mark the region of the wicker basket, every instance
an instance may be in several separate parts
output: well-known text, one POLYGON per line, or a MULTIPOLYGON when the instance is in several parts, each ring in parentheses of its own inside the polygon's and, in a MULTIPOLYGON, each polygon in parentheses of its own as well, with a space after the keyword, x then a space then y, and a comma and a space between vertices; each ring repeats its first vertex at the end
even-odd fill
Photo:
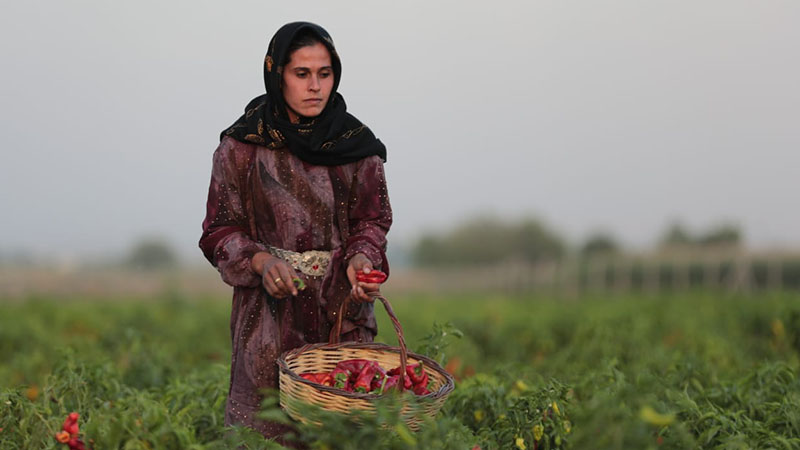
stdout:
MULTIPOLYGON (((401 376, 405 376, 405 368, 408 361, 413 364, 422 361, 424 369, 433 383, 430 394, 416 397, 418 401, 410 402, 405 400, 401 414, 410 429, 417 430, 425 416, 434 417, 438 412, 454 388, 454 379, 437 362, 425 356, 408 353, 401 326, 387 300, 380 295, 378 299, 382 302, 398 336, 399 348, 377 343, 356 343, 352 342, 311 344, 284 352, 278 360, 279 369, 280 401, 281 405, 291 417, 302 422, 309 422, 295 407, 297 401, 316 405, 326 410, 346 413, 355 410, 374 411, 374 401, 379 398, 376 394, 354 393, 317 384, 302 378, 297 374, 308 372, 330 372, 340 361, 359 358, 377 361, 383 368, 402 367, 401 376)), ((342 305, 333 335, 338 337, 344 305, 342 305)), ((402 380, 398 384, 402 390, 402 380)))

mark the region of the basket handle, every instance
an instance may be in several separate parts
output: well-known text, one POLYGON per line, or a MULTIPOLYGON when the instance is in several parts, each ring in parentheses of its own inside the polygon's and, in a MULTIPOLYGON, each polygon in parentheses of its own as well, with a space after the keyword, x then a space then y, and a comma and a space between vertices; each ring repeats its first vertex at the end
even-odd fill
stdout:
MULTIPOLYGON (((389 318, 392 322, 397 336, 400 349, 400 361, 401 371, 399 378, 398 389, 403 392, 405 383, 407 360, 407 349, 403 332, 402 327, 393 310, 389 302, 384 296, 379 293, 369 293, 373 301, 377 298, 383 305, 389 318)), ((333 331, 330 337, 330 343, 335 344, 339 343, 343 317, 348 303, 350 302, 351 297, 349 294, 341 304, 333 331)))

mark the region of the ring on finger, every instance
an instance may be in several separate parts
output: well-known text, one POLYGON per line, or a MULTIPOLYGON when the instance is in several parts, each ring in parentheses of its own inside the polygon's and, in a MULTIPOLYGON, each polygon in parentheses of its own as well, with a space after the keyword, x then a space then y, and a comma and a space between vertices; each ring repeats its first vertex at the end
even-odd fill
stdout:
POLYGON ((278 277, 274 279, 274 281, 276 284, 282 281, 283 280, 279 277, 278 277))

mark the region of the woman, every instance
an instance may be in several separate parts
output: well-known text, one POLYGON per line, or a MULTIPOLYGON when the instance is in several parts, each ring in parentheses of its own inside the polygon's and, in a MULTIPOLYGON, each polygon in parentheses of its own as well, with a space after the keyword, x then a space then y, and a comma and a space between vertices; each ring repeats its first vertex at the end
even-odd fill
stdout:
POLYGON ((341 75, 341 64, 330 37, 324 29, 311 23, 300 22, 284 25, 271 40, 264 64, 266 93, 249 102, 243 116, 221 134, 221 141, 215 153, 205 221, 200 246, 208 260, 218 269, 224 281, 234 287, 231 321, 232 345, 231 381, 225 416, 225 425, 240 424, 254 428, 269 438, 286 432, 284 427, 256 419, 263 388, 278 388, 278 370, 276 361, 282 352, 305 344, 329 341, 341 304, 349 297, 339 337, 341 341, 371 342, 377 331, 370 294, 376 294, 379 285, 357 282, 355 273, 378 269, 389 272, 385 254, 386 236, 392 221, 383 168, 387 150, 368 128, 347 112, 344 100, 337 90, 341 75), (299 291, 296 278, 302 279, 306 288, 299 291))

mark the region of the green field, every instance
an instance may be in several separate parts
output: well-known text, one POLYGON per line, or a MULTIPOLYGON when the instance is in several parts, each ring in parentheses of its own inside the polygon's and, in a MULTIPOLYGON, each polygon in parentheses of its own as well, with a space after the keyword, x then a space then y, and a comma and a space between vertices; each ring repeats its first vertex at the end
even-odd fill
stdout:
MULTIPOLYGON (((411 433, 392 415, 392 402, 380 408, 381 414, 355 425, 346 418, 330 417, 323 428, 299 427, 300 435, 314 448, 412 448, 495 449, 574 448, 579 449, 800 448, 800 294, 791 293, 738 297, 696 293, 655 298, 626 297, 567 300, 481 296, 391 298, 411 348, 445 359, 459 380, 437 420, 425 425, 421 432, 411 433), (447 328, 433 324, 451 323, 464 337, 440 336, 447 328)), ((174 293, 150 300, 43 298, 0 302, 0 449, 67 448, 53 438, 69 411, 81 413, 81 431, 94 449, 219 448, 274 448, 246 431, 222 427, 229 364, 228 305, 227 299, 189 299, 174 293)), ((381 341, 395 343, 393 331, 383 312, 378 311, 381 341)), ((266 408, 273 417, 280 413, 274 408, 266 408)))

